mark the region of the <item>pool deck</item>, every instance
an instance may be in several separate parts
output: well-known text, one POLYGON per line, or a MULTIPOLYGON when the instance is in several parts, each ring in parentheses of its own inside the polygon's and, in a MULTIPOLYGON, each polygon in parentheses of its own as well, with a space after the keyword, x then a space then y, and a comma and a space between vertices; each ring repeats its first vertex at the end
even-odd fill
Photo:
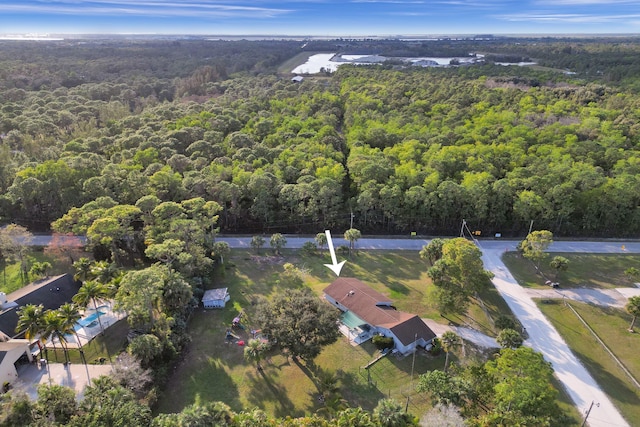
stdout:
MULTIPOLYGON (((84 325, 80 322, 77 323, 80 327, 76 330, 76 334, 69 336, 65 345, 69 348, 78 348, 87 344, 96 336, 102 332, 100 324, 102 324, 102 328, 106 330, 110 326, 114 324, 125 317, 126 317, 125 313, 111 310, 111 304, 106 304, 108 305, 99 306, 98 309, 103 314, 99 316, 100 321, 96 320, 84 325), (75 341, 79 339, 80 343, 75 341)), ((88 308, 82 317, 91 316, 96 310, 92 308, 88 308)), ((51 345, 51 340, 48 340, 47 346, 51 345)), ((55 343, 59 345, 57 338, 55 343)))

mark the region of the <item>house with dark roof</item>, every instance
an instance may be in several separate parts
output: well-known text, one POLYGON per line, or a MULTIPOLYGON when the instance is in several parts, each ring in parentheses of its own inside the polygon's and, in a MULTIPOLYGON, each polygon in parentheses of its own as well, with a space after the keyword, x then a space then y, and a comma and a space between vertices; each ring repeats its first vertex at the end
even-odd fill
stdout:
POLYGON ((57 309, 62 305, 71 301, 73 296, 77 293, 81 286, 79 282, 74 281, 72 277, 68 274, 64 274, 33 283, 7 295, 0 294, 0 332, 4 333, 7 337, 19 338, 23 335, 24 331, 20 331, 16 332, 16 327, 18 323, 18 317, 17 310, 26 305, 31 304, 37 305, 42 304, 45 310, 52 309, 57 309))
POLYGON ((354 278, 338 278, 323 290, 326 300, 343 312, 341 331, 356 343, 363 342, 378 334, 393 338, 396 350, 404 354, 414 351, 418 346, 428 348, 436 335, 419 316, 397 310, 390 299, 386 296, 374 290, 364 283, 354 278))

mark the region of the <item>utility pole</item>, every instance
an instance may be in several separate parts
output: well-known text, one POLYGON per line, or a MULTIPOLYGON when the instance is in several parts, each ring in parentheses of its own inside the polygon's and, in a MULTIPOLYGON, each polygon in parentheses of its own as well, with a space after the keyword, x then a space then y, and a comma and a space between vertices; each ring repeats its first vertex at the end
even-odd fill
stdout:
MULTIPOLYGON (((586 425, 587 421, 587 420, 594 405, 594 401, 592 401, 587 411, 583 422, 580 427, 584 427, 586 425)), ((598 403, 595 405, 598 407, 601 405, 598 403)))
POLYGON ((353 225, 354 215, 352 210, 350 213, 350 229, 353 229, 353 225))
POLYGON ((535 220, 531 220, 528 234, 531 234, 534 221, 535 220))

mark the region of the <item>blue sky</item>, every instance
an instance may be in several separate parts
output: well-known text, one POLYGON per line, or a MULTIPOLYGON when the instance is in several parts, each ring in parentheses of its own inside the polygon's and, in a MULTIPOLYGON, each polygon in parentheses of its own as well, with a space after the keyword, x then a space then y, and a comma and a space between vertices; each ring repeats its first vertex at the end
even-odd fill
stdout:
POLYGON ((54 33, 75 34, 79 33, 259 35, 366 36, 456 34, 537 34, 640 33, 640 0, 341 0, 107 0, 0 0, 0 34, 23 33, 54 33))

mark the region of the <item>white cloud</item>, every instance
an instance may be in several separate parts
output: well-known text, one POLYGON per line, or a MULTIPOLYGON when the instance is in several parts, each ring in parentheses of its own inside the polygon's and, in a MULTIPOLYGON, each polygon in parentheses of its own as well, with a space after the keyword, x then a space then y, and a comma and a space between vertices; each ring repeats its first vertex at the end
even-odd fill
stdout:
POLYGON ((425 1, 419 0, 351 0, 351 3, 374 3, 395 4, 421 4, 419 5, 425 4, 425 1))
POLYGON ((44 13, 58 15, 77 15, 81 16, 116 15, 151 16, 159 17, 163 16, 194 17, 206 18, 217 17, 272 17, 292 12, 291 10, 285 9, 250 6, 215 2, 198 2, 174 0, 169 2, 154 0, 95 0, 91 1, 71 0, 51 0, 28 3, 20 2, 6 2, 0 3, 0 12, 39 13, 44 13))
POLYGON ((558 13, 522 13, 518 14, 508 14, 496 16, 499 19, 517 22, 553 22, 576 23, 607 23, 619 21, 627 21, 640 18, 640 14, 636 15, 602 15, 580 14, 558 13))
POLYGON ((589 5, 593 5, 597 6, 600 5, 604 6, 621 4, 628 5, 636 5, 640 7, 640 1, 636 0, 539 0, 534 3, 542 5, 567 6, 589 5))

